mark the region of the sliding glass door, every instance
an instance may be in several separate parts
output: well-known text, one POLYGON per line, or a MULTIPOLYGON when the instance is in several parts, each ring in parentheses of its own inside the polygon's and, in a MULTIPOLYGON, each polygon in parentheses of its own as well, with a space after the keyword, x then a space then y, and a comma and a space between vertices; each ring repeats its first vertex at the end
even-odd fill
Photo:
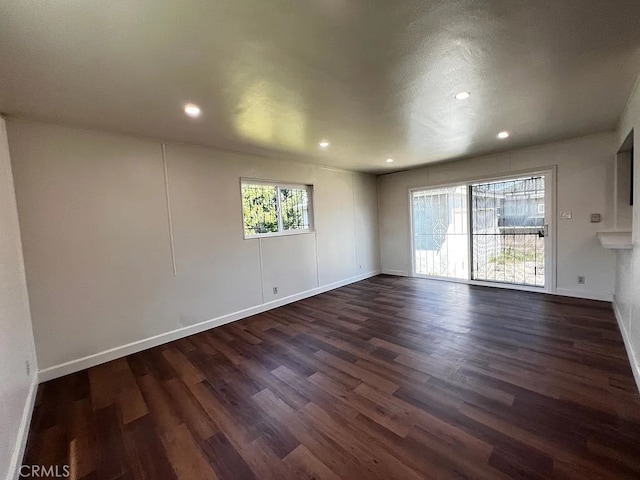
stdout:
POLYGON ((530 286, 545 286, 545 247, 547 232, 545 217, 545 176, 536 176, 475 184, 471 185, 472 237, 472 280, 507 283, 530 286))
POLYGON ((437 277, 484 282, 494 282, 531 287, 545 287, 547 283, 547 271, 549 242, 547 222, 550 201, 546 175, 537 175, 429 189, 419 189, 411 191, 413 259, 413 274, 420 276, 437 277))
POLYGON ((419 275, 464 279, 468 277, 469 261, 468 206, 467 188, 463 186, 415 191, 412 193, 414 272, 419 275))

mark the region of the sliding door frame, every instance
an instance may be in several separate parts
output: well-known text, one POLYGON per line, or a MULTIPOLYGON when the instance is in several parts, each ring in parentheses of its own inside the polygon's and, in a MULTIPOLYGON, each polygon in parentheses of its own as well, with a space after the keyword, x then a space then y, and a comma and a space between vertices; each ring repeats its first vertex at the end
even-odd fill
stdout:
POLYGON ((529 291, 541 293, 556 293, 557 271, 556 255, 557 247, 556 222, 557 215, 556 204, 557 167, 553 165, 532 169, 505 172, 496 175, 469 177, 455 181, 439 183, 410 188, 408 192, 409 220, 410 232, 409 239, 410 277, 425 278, 474 285, 529 291), (474 183, 499 181, 529 176, 545 176, 545 221, 548 226, 545 247, 545 286, 543 287, 476 280, 472 280, 473 245, 472 238, 472 217, 470 187, 474 183), (468 279, 462 279, 428 275, 416 273, 416 263, 414 247, 413 202, 413 192, 450 187, 463 186, 467 189, 468 215, 467 221, 468 237, 468 279))

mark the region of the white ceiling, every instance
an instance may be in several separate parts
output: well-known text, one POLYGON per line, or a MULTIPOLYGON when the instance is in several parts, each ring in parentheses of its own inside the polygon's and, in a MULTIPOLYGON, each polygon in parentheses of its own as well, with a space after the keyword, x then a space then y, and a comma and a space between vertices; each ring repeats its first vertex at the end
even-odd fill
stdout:
POLYGON ((7 0, 0 2, 0 111, 9 115, 129 133, 374 172, 388 171, 615 129, 640 69, 640 1, 636 0, 196 0, 82 0, 7 0), (194 121, 181 112, 187 101, 200 105, 204 115, 194 121), (457 101, 452 96, 463 89, 472 92, 468 101, 457 101), (507 141, 496 140, 496 134, 505 128, 513 134, 507 141), (317 147, 320 139, 328 139, 332 146, 324 152, 317 147))

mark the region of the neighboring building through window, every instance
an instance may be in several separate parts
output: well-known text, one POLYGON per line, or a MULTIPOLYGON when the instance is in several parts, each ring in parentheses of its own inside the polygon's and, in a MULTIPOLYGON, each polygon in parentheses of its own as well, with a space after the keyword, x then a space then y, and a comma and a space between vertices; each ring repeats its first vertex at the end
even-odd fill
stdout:
POLYGON ((312 187, 308 185, 301 185, 283 184, 251 180, 241 180, 244 232, 245 238, 249 238, 307 232, 312 230, 311 207, 312 187))

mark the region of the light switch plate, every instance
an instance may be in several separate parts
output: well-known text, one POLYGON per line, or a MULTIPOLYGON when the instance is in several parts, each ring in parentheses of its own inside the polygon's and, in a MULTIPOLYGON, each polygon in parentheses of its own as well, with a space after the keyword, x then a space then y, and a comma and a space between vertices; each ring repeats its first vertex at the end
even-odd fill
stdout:
POLYGON ((563 219, 572 219, 572 212, 570 211, 563 211, 561 212, 560 213, 560 218, 563 219))

